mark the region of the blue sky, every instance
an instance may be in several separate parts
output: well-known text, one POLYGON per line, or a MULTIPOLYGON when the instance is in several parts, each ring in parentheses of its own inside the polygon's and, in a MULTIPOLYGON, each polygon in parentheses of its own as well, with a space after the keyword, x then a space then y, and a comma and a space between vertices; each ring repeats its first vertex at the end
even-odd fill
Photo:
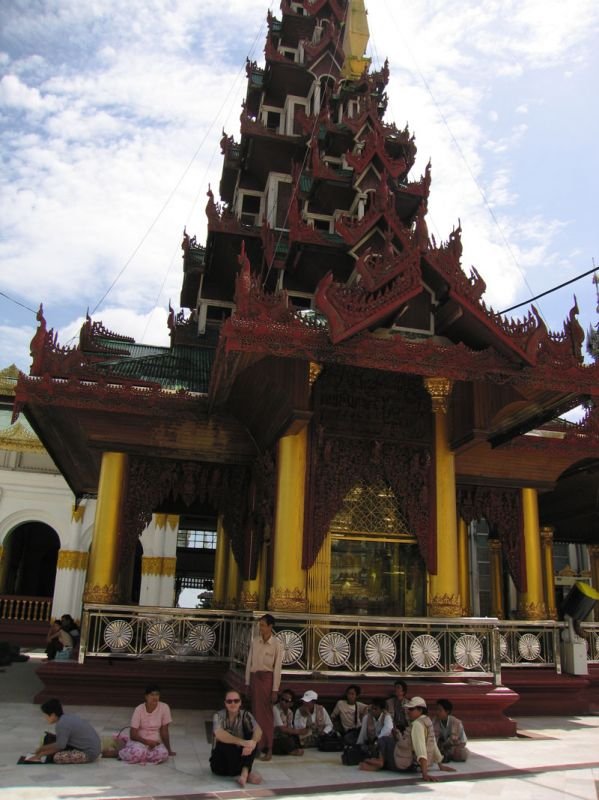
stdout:
MULTIPOLYGON (((0 143, 2 155, 0 210, 0 291, 34 310, 43 301, 48 325, 58 330, 61 345, 73 340, 88 309, 108 327, 149 343, 167 344, 166 316, 169 298, 177 309, 181 282, 181 242, 183 227, 204 241, 206 192, 209 182, 217 190, 221 164, 219 141, 222 128, 237 138, 247 55, 262 63, 267 9, 279 14, 279 3, 266 0, 133 0, 126 4, 110 0, 7 0, 0 4, 0 143)), ((474 264, 487 283, 486 302, 499 311, 592 268, 598 258, 596 198, 599 183, 598 54, 599 6, 592 0, 484 0, 449 3, 438 0, 367 0, 374 67, 388 56, 391 69, 387 120, 411 126, 419 152, 412 176, 420 176, 430 156, 433 176, 428 225, 439 242, 462 220, 465 269, 474 264)), ((14 362, 27 372, 34 314, 0 296, 0 368, 14 362)), ((597 321, 595 291, 589 277, 537 303, 550 329, 559 331, 577 293, 584 330, 597 321)))

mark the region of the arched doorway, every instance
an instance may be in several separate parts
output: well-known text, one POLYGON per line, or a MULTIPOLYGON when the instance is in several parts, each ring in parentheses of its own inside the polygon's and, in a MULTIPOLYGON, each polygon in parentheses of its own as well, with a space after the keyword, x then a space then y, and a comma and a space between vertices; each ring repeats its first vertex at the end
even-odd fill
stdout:
POLYGON ((426 573, 416 540, 411 533, 395 496, 389 487, 382 483, 371 485, 359 481, 347 495, 340 510, 333 519, 330 530, 331 544, 331 612, 341 614, 362 614, 372 616, 425 616, 426 573))
POLYGON ((40 597, 53 597, 57 560, 60 547, 60 540, 55 530, 45 523, 32 521, 19 525, 8 534, 5 540, 5 570, 2 576, 1 589, 3 594, 40 597))

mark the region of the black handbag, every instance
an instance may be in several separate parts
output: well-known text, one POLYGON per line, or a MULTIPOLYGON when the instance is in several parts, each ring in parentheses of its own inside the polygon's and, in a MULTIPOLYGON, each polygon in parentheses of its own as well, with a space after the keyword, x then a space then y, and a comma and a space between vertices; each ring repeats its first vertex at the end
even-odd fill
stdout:
POLYGON ((351 745, 346 745, 343 749, 341 759, 343 764, 349 766, 354 766, 360 764, 368 755, 363 745, 353 744, 351 745))
POLYGON ((341 752, 344 748, 343 737, 336 731, 332 731, 329 733, 324 733, 319 735, 317 742, 317 750, 325 752, 341 752))

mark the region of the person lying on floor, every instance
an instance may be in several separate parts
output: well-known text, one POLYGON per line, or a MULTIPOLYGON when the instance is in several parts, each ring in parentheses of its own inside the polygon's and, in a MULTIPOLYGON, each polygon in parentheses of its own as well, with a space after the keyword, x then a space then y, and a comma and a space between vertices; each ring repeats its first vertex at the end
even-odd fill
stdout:
POLYGON ((26 761, 62 764, 78 764, 94 762, 99 756, 101 751, 101 744, 100 737, 90 723, 75 714, 65 713, 61 703, 58 699, 54 698, 42 703, 41 710, 50 725, 55 725, 56 738, 54 742, 43 745, 37 749, 31 758, 27 758, 26 761))

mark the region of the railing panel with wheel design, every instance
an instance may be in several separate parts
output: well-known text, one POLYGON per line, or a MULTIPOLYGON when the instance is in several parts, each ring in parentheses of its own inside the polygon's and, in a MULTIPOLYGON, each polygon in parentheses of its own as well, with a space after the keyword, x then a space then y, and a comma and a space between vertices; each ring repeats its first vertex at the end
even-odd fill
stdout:
POLYGON ((502 668, 514 666, 523 667, 548 666, 555 667, 557 672, 561 672, 560 641, 560 634, 564 623, 556 623, 552 621, 542 622, 519 621, 502 621, 499 625, 499 651, 502 668))
POLYGON ((81 643, 79 655, 80 663, 86 656, 164 658, 192 660, 202 659, 211 661, 220 660, 229 662, 231 658, 232 628, 236 616, 234 612, 123 606, 89 606, 85 607, 82 620, 81 643))
POLYGON ((588 664, 595 664, 599 663, 599 622, 589 623, 581 623, 581 628, 582 636, 586 643, 588 664))

